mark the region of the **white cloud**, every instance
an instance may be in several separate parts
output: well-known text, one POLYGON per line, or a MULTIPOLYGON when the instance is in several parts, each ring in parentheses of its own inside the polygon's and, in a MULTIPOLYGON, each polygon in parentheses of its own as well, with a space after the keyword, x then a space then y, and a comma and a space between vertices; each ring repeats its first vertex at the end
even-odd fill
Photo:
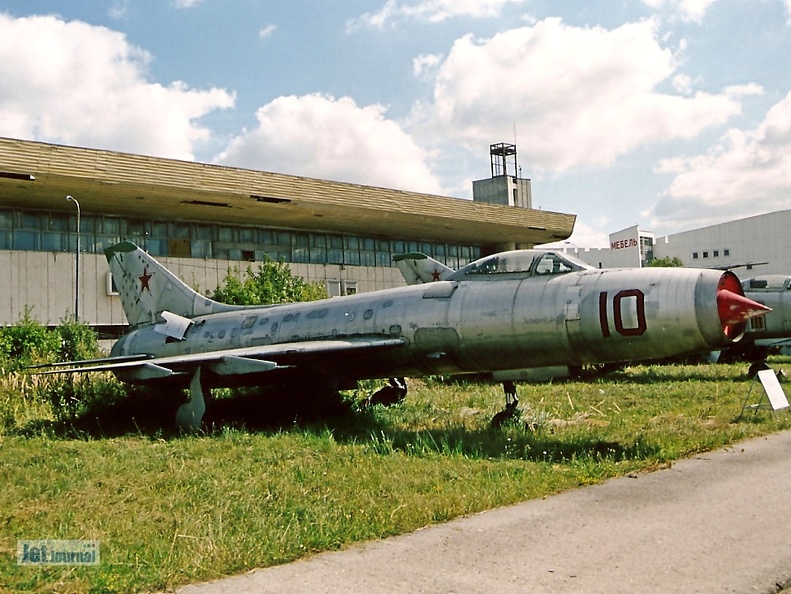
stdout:
POLYGON ((209 140, 210 132, 196 123, 199 118, 214 110, 234 106, 234 96, 221 89, 195 91, 178 81, 166 87, 148 80, 147 65, 151 57, 144 51, 128 43, 121 33, 79 22, 65 22, 54 16, 33 17, 16 19, 0 13, 0 135, 177 158, 192 159, 195 145, 209 140))
POLYGON ((671 95, 656 89, 677 74, 678 60, 672 51, 659 45, 655 21, 626 24, 610 31, 600 27, 581 28, 565 25, 559 18, 550 18, 531 26, 507 31, 485 40, 477 40, 469 35, 457 40, 436 74, 433 104, 418 106, 414 113, 414 129, 450 135, 472 147, 512 138, 517 127, 520 161, 534 168, 559 171, 590 166, 607 166, 620 156, 639 147, 678 138, 691 139, 708 127, 721 125, 741 110, 740 102, 726 93, 716 95, 685 89, 691 96, 671 95))
POLYGON ((108 11, 108 16, 113 19, 123 19, 127 15, 128 9, 128 0, 114 0, 111 5, 108 11))
POLYGON ((684 95, 688 96, 693 94, 693 81, 691 77, 687 75, 682 73, 675 76, 672 81, 673 88, 678 92, 684 95))
POLYGON ((594 221, 592 226, 580 221, 579 217, 575 222, 574 229, 572 234, 568 240, 555 242, 543 245, 538 247, 555 248, 565 248, 571 255, 575 255, 575 249, 582 253, 585 248, 609 248, 609 238, 608 234, 600 230, 609 224, 609 220, 605 217, 601 217, 594 221))
POLYGON ((691 220, 698 226, 728 219, 788 208, 791 200, 791 92, 770 109, 762 123, 751 131, 729 130, 717 145, 704 154, 686 158, 667 159, 661 162, 657 172, 675 174, 664 198, 645 216, 653 216, 655 227, 687 226, 691 220))
POLYGON ((423 54, 413 59, 413 73, 416 77, 421 78, 427 77, 433 74, 441 64, 442 58, 442 54, 423 54))
POLYGON ((791 25, 791 0, 784 0, 784 4, 787 14, 788 12, 788 17, 787 24, 791 25))
POLYGON ((681 20, 687 22, 701 23, 707 11, 717 0, 643 0, 644 4, 654 9, 658 10, 666 8, 669 10, 681 20))
POLYGON ((259 32, 259 38, 264 39, 268 38, 273 35, 277 28, 277 26, 273 24, 269 24, 261 29, 259 32))
POLYGON ((441 193, 442 189, 427 164, 429 157, 396 123, 385 118, 385 109, 379 105, 359 106, 350 98, 337 99, 320 94, 281 97, 257 110, 258 126, 234 139, 217 160, 221 164, 356 183, 432 193, 441 193))
POLYGON ((191 8, 199 4, 204 0, 173 0, 173 3, 176 8, 191 8))
POLYGON ((419 0, 410 2, 409 0, 387 0, 379 11, 366 13, 346 24, 349 29, 369 27, 374 28, 381 28, 390 21, 413 19, 434 23, 441 22, 454 17, 470 17, 475 18, 498 17, 507 3, 520 3, 525 0, 419 0))

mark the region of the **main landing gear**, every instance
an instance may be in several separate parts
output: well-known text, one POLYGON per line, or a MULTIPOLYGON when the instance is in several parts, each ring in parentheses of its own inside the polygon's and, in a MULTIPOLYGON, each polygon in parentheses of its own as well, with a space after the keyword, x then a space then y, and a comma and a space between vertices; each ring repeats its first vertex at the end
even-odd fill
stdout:
POLYGON ((391 406, 400 403, 406 397, 407 391, 407 386, 404 378, 389 378, 388 385, 380 389, 366 399, 365 405, 370 406, 378 404, 385 406, 391 406))
POLYGON ((507 380, 502 383, 505 397, 505 408, 499 412, 492 418, 491 425, 494 428, 499 428, 504 424, 512 421, 518 419, 521 412, 518 407, 519 403, 516 387, 513 381, 507 380))
POLYGON ((204 397, 200 380, 201 367, 198 367, 194 374, 189 387, 189 400, 178 408, 176 415, 176 425, 179 430, 186 432, 194 432, 200 429, 202 418, 206 410, 204 397))

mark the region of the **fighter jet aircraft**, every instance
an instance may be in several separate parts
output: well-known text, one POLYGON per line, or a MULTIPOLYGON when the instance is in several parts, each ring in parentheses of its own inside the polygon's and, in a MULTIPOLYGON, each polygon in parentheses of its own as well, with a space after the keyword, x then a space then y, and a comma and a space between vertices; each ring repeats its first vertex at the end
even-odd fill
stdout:
POLYGON ((772 350, 791 346, 791 276, 769 274, 746 279, 742 281, 745 296, 764 305, 771 307, 771 313, 750 320, 742 340, 728 348, 720 357, 719 361, 748 360, 761 367, 772 350))
MULTIPOLYGON (((716 348, 740 339, 748 320, 770 309, 744 297, 741 285, 733 272, 675 268, 599 270, 561 253, 539 250, 512 251, 485 257, 454 271, 419 253, 400 258, 399 267, 414 264, 414 273, 434 282, 317 301, 271 306, 240 307, 217 303, 195 292, 132 242, 123 242, 105 250, 131 330, 116 342, 109 358, 60 364, 47 373, 111 371, 122 381, 137 383, 169 382, 189 389, 190 400, 178 410, 177 421, 182 427, 199 427, 205 408, 203 389, 237 385, 320 385, 350 390, 360 379, 414 377, 436 374, 499 373, 503 378, 524 368, 644 360, 716 348)), ((506 381, 506 411, 514 411, 517 400, 514 387, 506 381)))

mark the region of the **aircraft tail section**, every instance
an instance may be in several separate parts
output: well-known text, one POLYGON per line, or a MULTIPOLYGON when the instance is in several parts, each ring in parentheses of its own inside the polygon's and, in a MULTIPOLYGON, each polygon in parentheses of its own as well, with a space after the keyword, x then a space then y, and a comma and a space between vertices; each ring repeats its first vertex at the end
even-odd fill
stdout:
POLYGON ((435 260, 422 253, 414 252, 395 256, 393 259, 406 282, 410 285, 444 280, 454 272, 454 270, 435 260))
POLYGON ((127 320, 132 328, 161 322, 163 310, 189 319, 199 315, 237 309, 233 306, 221 304, 199 294, 184 283, 148 254, 133 243, 126 241, 107 248, 105 254, 117 288, 127 320))

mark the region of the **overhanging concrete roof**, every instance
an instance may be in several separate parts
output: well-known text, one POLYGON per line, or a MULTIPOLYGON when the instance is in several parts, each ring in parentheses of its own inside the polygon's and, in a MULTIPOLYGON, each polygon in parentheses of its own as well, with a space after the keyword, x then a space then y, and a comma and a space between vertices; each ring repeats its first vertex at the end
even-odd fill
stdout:
POLYGON ((474 245, 537 244, 566 239, 571 235, 576 215, 487 204, 454 198, 236 168, 4 138, 0 138, 0 206, 70 211, 74 207, 64 200, 66 195, 77 197, 84 213, 109 214, 135 218, 202 221, 368 235, 402 239, 439 241, 474 245))

